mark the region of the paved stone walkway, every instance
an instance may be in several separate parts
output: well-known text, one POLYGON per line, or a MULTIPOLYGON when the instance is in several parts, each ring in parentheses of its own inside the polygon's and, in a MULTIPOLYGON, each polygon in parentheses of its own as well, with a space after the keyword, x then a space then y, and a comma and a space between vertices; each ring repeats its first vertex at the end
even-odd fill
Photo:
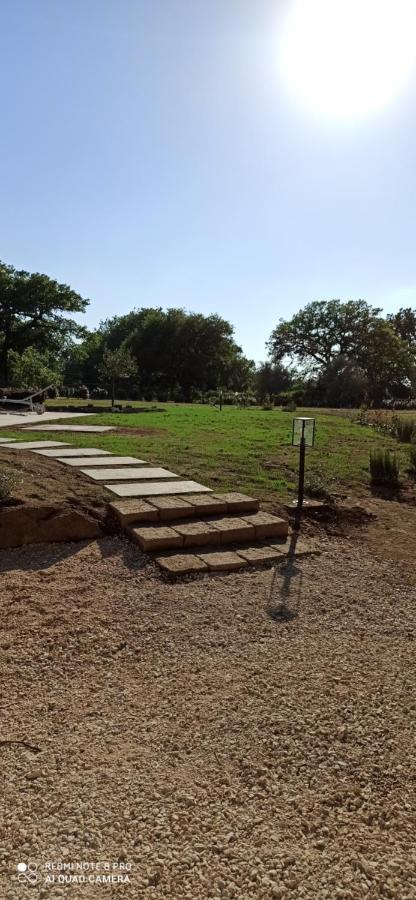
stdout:
POLYGON ((120 456, 94 448, 75 448, 62 441, 1 441, 4 449, 33 452, 56 460, 57 464, 78 467, 78 471, 95 481, 104 481, 107 490, 120 497, 127 497, 132 499, 110 502, 109 508, 130 538, 137 543, 143 552, 155 554, 156 563, 170 575, 180 575, 194 572, 231 570, 252 565, 269 564, 283 558, 289 525, 285 520, 259 511, 259 500, 234 492, 213 495, 211 489, 194 481, 181 480, 179 476, 165 468, 146 465, 145 461, 134 457, 120 456))
POLYGON ((50 422, 54 420, 69 419, 94 415, 97 413, 65 412, 52 412, 48 411, 40 414, 34 413, 6 412, 2 409, 0 412, 0 428, 12 428, 30 423, 37 423, 50 422))
POLYGON ((76 433, 80 432, 85 433, 104 433, 116 430, 114 426, 86 425, 81 424, 73 425, 58 425, 45 425, 25 426, 24 431, 61 432, 67 432, 76 433))

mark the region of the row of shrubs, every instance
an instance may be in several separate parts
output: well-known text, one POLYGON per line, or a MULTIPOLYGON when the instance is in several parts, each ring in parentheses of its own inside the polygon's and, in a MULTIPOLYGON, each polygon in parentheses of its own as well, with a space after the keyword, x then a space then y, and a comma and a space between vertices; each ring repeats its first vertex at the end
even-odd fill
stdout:
POLYGON ((416 397, 411 399, 407 399, 387 400, 382 402, 382 407, 386 409, 397 411, 411 411, 416 410, 416 397))
MULTIPOLYGON (((375 450, 370 452, 370 476, 372 485, 382 485, 390 487, 397 487, 399 483, 399 479, 400 473, 398 460, 395 454, 388 450, 375 450)), ((409 451, 409 465, 408 470, 410 475, 416 479, 416 445, 412 445, 409 451)))
POLYGON ((355 418, 355 422, 359 424, 371 427, 380 432, 396 438, 400 443, 416 443, 416 419, 400 416, 386 410, 379 410, 373 411, 363 407, 355 418))

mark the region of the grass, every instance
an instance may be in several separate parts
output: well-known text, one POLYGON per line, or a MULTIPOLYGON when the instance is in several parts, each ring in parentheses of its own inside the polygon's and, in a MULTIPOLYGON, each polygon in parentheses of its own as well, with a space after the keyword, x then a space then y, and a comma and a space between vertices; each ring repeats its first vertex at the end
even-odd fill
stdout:
MULTIPOLYGON (((225 406, 222 412, 210 406, 161 404, 165 413, 128 414, 106 413, 88 418, 88 424, 114 425, 127 431, 93 435, 62 433, 62 439, 76 446, 92 446, 121 455, 135 455, 152 463, 165 466, 182 476, 200 481, 217 490, 240 490, 254 494, 263 501, 293 498, 297 483, 298 449, 291 446, 292 414, 275 409, 268 411, 257 408, 241 409, 225 406)), ((335 411, 298 410, 296 415, 315 415, 317 421, 316 446, 307 451, 306 476, 322 478, 322 473, 328 477, 328 483, 340 493, 354 492, 360 495, 369 488, 369 452, 378 449, 395 450, 403 471, 408 463, 408 452, 394 438, 381 435, 373 429, 354 424, 347 415, 335 411)), ((35 432, 38 438, 60 438, 59 433, 35 432)), ((23 432, 1 432, 22 440, 23 432)), ((33 440, 35 434, 27 431, 24 438, 33 440)), ((86 423, 82 417, 71 422, 86 423)))

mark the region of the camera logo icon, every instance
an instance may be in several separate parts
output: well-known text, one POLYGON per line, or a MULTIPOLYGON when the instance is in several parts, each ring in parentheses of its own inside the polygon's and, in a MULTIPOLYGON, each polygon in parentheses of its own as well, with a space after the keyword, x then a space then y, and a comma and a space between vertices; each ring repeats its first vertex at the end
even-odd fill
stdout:
POLYGON ((38 868, 37 864, 33 863, 28 863, 22 862, 17 864, 18 877, 18 881, 22 883, 27 882, 32 885, 34 885, 37 883, 38 875, 38 868))

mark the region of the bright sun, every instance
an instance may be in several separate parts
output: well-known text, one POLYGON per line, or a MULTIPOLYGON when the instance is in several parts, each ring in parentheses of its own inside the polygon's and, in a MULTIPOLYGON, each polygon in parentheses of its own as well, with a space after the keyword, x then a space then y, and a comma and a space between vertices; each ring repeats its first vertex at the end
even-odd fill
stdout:
POLYGON ((284 30, 281 57, 286 80, 297 99, 310 109, 329 118, 348 120, 360 118, 385 107, 406 85, 414 68, 416 55, 416 0, 293 0, 284 30))

